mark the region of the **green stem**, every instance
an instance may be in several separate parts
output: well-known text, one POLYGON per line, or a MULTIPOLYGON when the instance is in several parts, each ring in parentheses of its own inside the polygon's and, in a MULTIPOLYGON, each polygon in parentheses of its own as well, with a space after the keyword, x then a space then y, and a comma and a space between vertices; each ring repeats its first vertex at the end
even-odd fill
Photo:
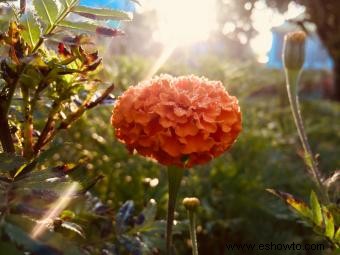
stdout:
POLYGON ((189 225, 190 236, 192 244, 192 254, 194 255, 198 255, 197 234, 196 236, 196 215, 194 211, 190 210, 188 210, 189 222, 190 227, 189 225))
POLYGON ((166 243, 167 255, 172 255, 173 246, 172 243, 172 229, 173 225, 174 215, 176 204, 177 196, 180 186, 181 181, 184 173, 184 169, 180 169, 175 167, 169 167, 168 170, 168 176, 169 194, 168 203, 167 222, 166 239, 166 243))
POLYGON ((23 111, 25 122, 24 120, 23 127, 23 156, 28 160, 32 158, 33 156, 33 118, 31 114, 31 109, 29 93, 29 88, 28 88, 24 85, 22 85, 21 88, 23 100, 23 111))
POLYGON ((301 70, 292 70, 286 69, 286 78, 287 84, 286 82, 287 91, 292 113, 293 117, 298 133, 304 152, 304 159, 307 166, 317 186, 323 197, 324 201, 328 203, 329 199, 328 194, 323 185, 321 179, 321 175, 316 162, 310 146, 308 140, 305 130, 302 118, 299 101, 297 90, 297 88, 300 76, 301 70))

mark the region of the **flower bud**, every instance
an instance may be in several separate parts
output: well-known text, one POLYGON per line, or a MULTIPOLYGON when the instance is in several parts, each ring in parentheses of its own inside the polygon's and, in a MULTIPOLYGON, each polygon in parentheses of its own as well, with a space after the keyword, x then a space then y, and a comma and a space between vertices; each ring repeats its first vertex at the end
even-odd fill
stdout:
POLYGON ((192 211, 196 210, 196 208, 200 205, 200 201, 199 199, 195 197, 189 197, 191 198, 186 197, 188 198, 184 198, 182 204, 183 202, 183 204, 187 210, 192 211))
POLYGON ((298 31, 296 32, 292 32, 287 34, 285 37, 283 49, 283 59, 284 65, 286 69, 295 70, 300 70, 302 67, 304 63, 305 55, 305 47, 306 33, 302 31, 298 31))

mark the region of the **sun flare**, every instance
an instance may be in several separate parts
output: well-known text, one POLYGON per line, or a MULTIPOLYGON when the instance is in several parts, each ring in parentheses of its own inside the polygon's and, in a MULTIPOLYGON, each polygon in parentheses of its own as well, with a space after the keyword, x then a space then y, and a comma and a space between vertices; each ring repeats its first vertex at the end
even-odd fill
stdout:
POLYGON ((215 2, 210 0, 154 0, 151 4, 152 8, 156 10, 158 17, 158 30, 154 34, 154 39, 163 45, 163 50, 154 64, 145 77, 147 79, 151 78, 167 60, 175 49, 180 46, 187 46, 197 42, 203 41, 209 38, 209 34, 217 27, 217 15, 215 2))
POLYGON ((155 2, 155 8, 158 14, 159 20, 159 24, 158 39, 166 44, 175 44, 178 46, 189 44, 209 38, 209 33, 215 28, 217 23, 216 18, 216 9, 214 1, 208 0, 159 0, 155 2))

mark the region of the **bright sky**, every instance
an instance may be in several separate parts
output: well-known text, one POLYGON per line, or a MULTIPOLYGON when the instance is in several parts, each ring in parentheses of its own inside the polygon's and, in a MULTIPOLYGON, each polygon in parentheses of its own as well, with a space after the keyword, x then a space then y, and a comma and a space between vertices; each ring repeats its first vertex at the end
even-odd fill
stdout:
MULTIPOLYGON (((174 47, 186 45, 199 41, 203 41, 209 37, 209 33, 217 28, 216 15, 216 8, 214 0, 143 0, 142 3, 143 9, 156 9, 160 17, 159 24, 160 30, 155 32, 154 39, 163 43, 165 47, 174 47)), ((271 44, 271 28, 283 24, 286 19, 294 18, 304 12, 304 8, 293 3, 289 5, 288 12, 283 15, 273 10, 266 7, 264 1, 258 1, 255 6, 252 17, 254 27, 258 32, 258 36, 251 41, 251 46, 259 61, 263 63, 267 61, 266 55, 270 48, 271 44)), ((236 27, 230 23, 225 25, 224 30, 225 34, 231 33, 236 27)), ((246 3, 245 8, 248 8, 246 3)))
POLYGON ((257 2, 253 11, 252 17, 253 25, 258 32, 258 35, 251 41, 251 45, 252 49, 257 56, 259 62, 264 63, 268 61, 267 54, 270 49, 272 41, 272 37, 271 30, 274 27, 279 26, 283 24, 285 20, 294 18, 298 16, 304 12, 304 7, 297 5, 293 2, 289 4, 287 13, 281 14, 274 10, 266 7, 266 5, 262 2, 257 2))
MULTIPOLYGON (((149 72, 146 78, 152 77, 171 55, 174 49, 178 47, 190 44, 208 39, 210 33, 217 28, 217 12, 214 0, 141 0, 142 4, 142 9, 156 9, 159 19, 159 31, 154 31, 154 39, 161 42, 164 46, 163 51, 149 72)), ((253 25, 258 32, 257 36, 251 40, 251 47, 256 55, 259 62, 264 63, 268 61, 267 54, 270 49, 272 41, 271 28, 283 24, 286 19, 294 18, 304 12, 304 8, 293 3, 289 4, 288 12, 283 15, 274 10, 267 8, 263 0, 256 3, 252 16, 253 25)), ((225 24, 223 31, 225 35, 234 31, 235 25, 231 24, 225 24)), ((245 8, 249 8, 249 4, 245 3, 245 8)), ((242 36, 240 40, 242 43, 242 36)))
POLYGON ((184 45, 207 39, 211 31, 216 28, 217 24, 216 19, 216 10, 214 1, 208 0, 150 0, 150 5, 158 11, 159 23, 160 30, 155 33, 155 39, 168 44, 184 45))

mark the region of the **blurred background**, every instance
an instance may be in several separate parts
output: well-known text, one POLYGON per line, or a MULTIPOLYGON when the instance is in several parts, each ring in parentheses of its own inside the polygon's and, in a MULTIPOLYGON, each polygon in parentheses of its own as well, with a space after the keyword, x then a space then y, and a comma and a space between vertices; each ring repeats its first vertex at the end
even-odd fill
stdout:
MULTIPOLYGON (((340 11, 339 1, 241 0, 146 0, 128 10, 135 12, 133 21, 122 25, 115 23, 109 25, 122 29, 126 35, 112 39, 98 38, 97 43, 105 65, 97 75, 106 81, 112 81, 116 84, 115 96, 118 96, 130 86, 135 85, 140 81, 161 73, 176 75, 194 74, 222 81, 229 92, 239 98, 243 117, 243 132, 231 151, 205 165, 188 171, 182 184, 180 199, 186 196, 197 196, 202 202, 198 218, 198 238, 200 254, 246 254, 240 251, 226 251, 226 243, 325 243, 312 233, 310 229, 296 221, 295 216, 279 201, 266 192, 265 188, 273 188, 291 193, 306 201, 313 186, 305 173, 299 142, 288 104, 281 61, 281 53, 284 33, 300 29, 305 30, 308 34, 305 69, 300 88, 303 115, 313 151, 318 153, 320 168, 326 176, 340 166, 340 122, 339 88, 337 75, 339 54, 336 45, 340 45, 339 19, 337 15, 340 11)), ((133 200, 139 212, 151 198, 157 202, 157 219, 164 219, 167 197, 166 172, 161 166, 137 155, 132 155, 114 138, 113 129, 109 128, 112 104, 99 107, 89 113, 68 131, 59 136, 55 142, 65 144, 62 152, 55 155, 53 159, 57 163, 71 162, 84 157, 89 159, 88 168, 95 174, 102 173, 106 178, 93 189, 96 194, 116 211, 126 200, 133 200)), ((185 229, 174 237, 180 254, 190 254, 189 233, 185 229)), ((180 205, 175 220, 186 222, 186 213, 180 205)), ((99 6, 114 7, 117 1, 95 1, 99 6)), ((327 252, 293 251, 289 254, 327 254, 327 252)), ((270 254, 288 254, 281 250, 270 254)), ((145 236, 146 240, 153 242, 152 236, 145 236)), ((257 254, 248 250, 247 255, 257 254)))

